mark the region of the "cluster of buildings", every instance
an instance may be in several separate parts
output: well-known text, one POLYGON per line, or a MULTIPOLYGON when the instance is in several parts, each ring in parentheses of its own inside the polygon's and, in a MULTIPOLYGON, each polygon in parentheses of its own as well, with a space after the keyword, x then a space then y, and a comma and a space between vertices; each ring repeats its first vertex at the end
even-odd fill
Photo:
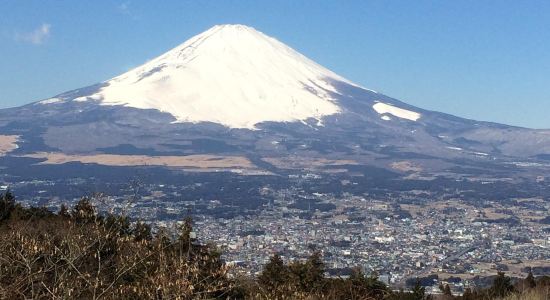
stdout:
POLYGON ((498 271, 504 271, 513 276, 524 277, 526 267, 548 264, 550 260, 550 231, 540 220, 550 211, 550 203, 537 199, 528 200, 532 210, 521 207, 523 214, 531 217, 516 219, 517 208, 497 202, 484 204, 483 208, 458 200, 425 202, 417 204, 402 204, 397 200, 379 200, 353 196, 336 198, 326 195, 318 195, 310 201, 325 201, 335 205, 334 209, 325 211, 294 208, 297 198, 286 195, 266 206, 257 214, 226 219, 202 216, 195 219, 199 238, 205 241, 212 241, 223 248, 224 257, 250 274, 258 273, 273 254, 278 253, 288 260, 304 259, 316 250, 322 251, 329 274, 344 277, 353 268, 358 267, 368 274, 374 272, 390 284, 403 284, 407 278, 420 278, 435 274, 442 279, 449 278, 461 278, 452 285, 462 286, 471 278, 493 275, 498 271))
MULTIPOLYGON (((360 268, 367 274, 376 273, 381 280, 393 285, 404 285, 409 278, 427 278, 436 274, 439 279, 433 282, 435 291, 438 284, 449 278, 454 290, 458 291, 471 284, 476 277, 492 275, 500 270, 517 277, 524 276, 526 268, 533 266, 550 266, 550 226, 543 221, 550 213, 550 202, 544 199, 516 199, 508 201, 467 201, 463 199, 434 199, 435 195, 416 192, 393 193, 387 197, 368 195, 306 193, 298 188, 280 189, 262 187, 260 193, 269 201, 253 209, 242 209, 233 204, 214 199, 193 200, 184 198, 191 186, 179 187, 172 185, 151 185, 142 187, 139 196, 131 187, 119 196, 98 196, 97 204, 100 209, 129 214, 131 217, 152 222, 157 226, 173 228, 189 213, 193 216, 196 235, 201 242, 211 242, 221 248, 225 260, 234 265, 236 271, 252 275, 258 274, 275 252, 288 261, 305 259, 315 251, 321 251, 330 276, 346 276, 355 268, 360 268), (236 211, 234 215, 227 217, 227 211, 236 211)), ((39 194, 28 203, 56 208, 67 200, 39 194)))

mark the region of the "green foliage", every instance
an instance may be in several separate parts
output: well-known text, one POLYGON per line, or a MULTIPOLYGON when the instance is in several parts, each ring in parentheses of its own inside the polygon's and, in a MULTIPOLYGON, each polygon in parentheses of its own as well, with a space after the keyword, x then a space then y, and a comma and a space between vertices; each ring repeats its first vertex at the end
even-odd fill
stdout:
POLYGON ((58 213, 58 216, 65 218, 70 218, 71 216, 68 208, 67 205, 63 204, 62 204, 58 213))
POLYGON ((152 233, 151 228, 148 224, 140 222, 137 222, 134 228, 133 232, 134 240, 138 242, 141 241, 150 241, 152 238, 152 233))
POLYGON ((259 299, 350 299, 354 300, 363 299, 385 299, 390 295, 390 291, 385 284, 378 280, 377 276, 372 276, 366 277, 359 268, 355 269, 353 273, 348 279, 336 278, 328 278, 324 276, 325 268, 320 251, 315 251, 306 261, 294 261, 287 265, 285 264, 280 256, 276 254, 271 258, 269 263, 265 265, 264 269, 257 279, 260 289, 259 291, 250 290, 249 295, 261 295, 259 299))
POLYGON ((439 288, 443 295, 448 296, 452 296, 452 293, 449 285, 448 284, 444 284, 440 283, 439 288))
POLYGON ((366 297, 370 299, 383 299, 389 295, 389 290, 385 284, 379 280, 377 276, 373 274, 367 277, 360 268, 355 268, 352 273, 349 279, 343 283, 347 283, 348 287, 345 291, 349 291, 344 295, 344 298, 351 299, 357 298, 366 297))
POLYGON ((425 286, 424 288, 421 284, 421 282, 418 278, 416 281, 416 283, 412 290, 412 298, 410 299, 417 300, 423 300, 426 298, 425 291, 425 286))
POLYGON ((5 193, 1 194, 0 195, 0 222, 9 219, 10 216, 15 207, 15 198, 9 189, 5 193))
POLYGON ((465 289, 463 294, 462 297, 463 300, 472 300, 476 299, 474 293, 473 295, 472 289, 468 287, 468 288, 465 289))
POLYGON ((290 275, 290 280, 296 283, 294 288, 303 293, 312 293, 317 292, 322 293, 325 285, 324 270, 324 264, 322 261, 320 252, 316 251, 304 262, 295 261, 289 265, 290 275))
POLYGON ((546 287, 550 288, 550 276, 540 276, 542 277, 538 277, 537 280, 536 285, 542 287, 546 287))
POLYGON ((501 298, 507 296, 513 292, 514 292, 514 287, 511 283, 511 278, 506 276, 503 272, 498 272, 497 276, 496 277, 493 282, 493 284, 489 290, 491 296, 496 298, 497 297, 501 298))
POLYGON ((286 293, 284 291, 285 285, 289 283, 290 276, 290 272, 289 268, 285 265, 281 257, 276 253, 265 266, 263 271, 258 278, 258 282, 261 287, 266 291, 268 295, 275 296, 286 293))
POLYGON ((536 287, 537 285, 537 284, 533 275, 531 271, 530 271, 524 281, 527 287, 527 288, 531 288, 531 289, 536 287))
POLYGON ((299 272, 300 272, 299 277, 301 281, 302 290, 306 292, 311 291, 323 291, 325 284, 325 280, 324 276, 325 268, 320 251, 315 251, 306 261, 302 268, 298 268, 299 272))
POLYGON ((95 208, 92 204, 89 198, 84 197, 80 200, 74 207, 72 211, 71 216, 76 222, 81 223, 91 223, 97 220, 97 216, 95 208))
POLYGON ((180 226, 179 227, 179 234, 178 238, 179 246, 181 253, 186 253, 186 256, 190 254, 191 247, 191 243, 193 242, 191 235, 193 231, 192 220, 191 216, 187 216, 184 220, 182 225, 180 226))

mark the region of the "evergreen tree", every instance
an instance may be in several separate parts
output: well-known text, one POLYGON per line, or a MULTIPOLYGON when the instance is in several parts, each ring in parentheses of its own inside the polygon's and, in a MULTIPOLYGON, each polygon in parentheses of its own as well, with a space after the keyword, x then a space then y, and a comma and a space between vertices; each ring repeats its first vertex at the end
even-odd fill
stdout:
POLYGON ((362 284, 366 282, 366 277, 363 271, 362 271, 360 267, 356 267, 354 268, 353 268, 349 278, 350 281, 358 285, 362 284))
POLYGON ((104 223, 106 229, 112 232, 116 232, 120 235, 128 235, 131 233, 130 226, 130 222, 128 217, 126 216, 109 214, 105 219, 104 223))
POLYGON ((449 285, 447 284, 440 283, 438 287, 441 292, 446 296, 452 296, 452 293, 449 285))
POLYGON ((469 287, 465 289, 463 294, 462 297, 463 300, 471 300, 475 299, 475 297, 470 287, 469 287))
POLYGON ((288 267, 284 263, 281 257, 277 253, 271 257, 269 263, 265 265, 264 269, 258 278, 258 283, 269 293, 273 296, 277 296, 283 286, 288 283, 289 277, 289 272, 288 267))
POLYGON ((421 283, 420 279, 417 279, 415 285, 412 290, 412 300, 422 300, 426 299, 425 291, 425 287, 422 286, 421 283))
POLYGON ((317 291, 321 291, 325 285, 324 278, 325 267, 322 258, 320 251, 315 251, 308 259, 305 264, 305 269, 306 273, 305 275, 304 282, 306 286, 310 287, 311 290, 317 291))
POLYGON ((193 230, 192 223, 192 217, 188 216, 184 219, 183 223, 179 228, 179 234, 178 239, 180 246, 181 253, 187 252, 188 256, 191 250, 192 237, 191 235, 193 230))
POLYGON ((67 205, 63 204, 62 204, 58 213, 58 215, 64 218, 70 218, 70 213, 68 208, 67 205))
POLYGON ((443 290, 443 294, 447 296, 452 296, 452 292, 449 285, 447 284, 446 283, 443 290))
POLYGON ((490 293, 491 293, 493 297, 504 297, 510 294, 514 291, 514 287, 511 283, 511 278, 506 276, 503 272, 498 272, 497 277, 494 279, 492 287, 490 289, 490 293))
POLYGON ((97 217, 95 207, 91 203, 90 198, 84 197, 74 206, 71 215, 73 219, 77 222, 82 223, 88 223, 96 221, 97 217))
POLYGON ((388 294, 388 289, 385 283, 379 280, 379 278, 376 273, 374 273, 367 277, 366 282, 367 282, 366 286, 369 295, 375 297, 373 298, 379 299, 384 298, 384 296, 388 294))
POLYGON ((159 228, 155 236, 154 243, 157 248, 162 249, 166 249, 171 248, 172 242, 169 235, 168 230, 164 227, 160 227, 162 228, 159 228))
POLYGON ((12 212, 15 208, 15 198, 9 189, 3 194, 0 194, 0 221, 7 220, 10 216, 12 212))
POLYGON ((137 222, 135 226, 133 231, 134 239, 137 241, 149 241, 153 238, 152 237, 151 227, 147 224, 141 222, 137 222))
POLYGON ((538 277, 536 282, 537 286, 542 287, 550 287, 550 276, 545 275, 543 276, 538 277))
POLYGON ((289 265, 290 277, 291 275, 291 281, 298 291, 304 293, 321 294, 325 285, 324 270, 324 264, 322 261, 320 252, 316 251, 304 262, 294 262, 289 265))
POLYGON ((361 293, 362 296, 377 299, 382 299, 388 293, 387 287, 384 283, 380 281, 376 273, 374 272, 369 276, 367 277, 360 268, 354 268, 348 280, 351 284, 351 288, 355 291, 361 293))
POLYGON ((530 270, 527 276, 524 281, 528 289, 529 288, 534 288, 538 285, 537 284, 533 275, 531 271, 532 270, 530 270))

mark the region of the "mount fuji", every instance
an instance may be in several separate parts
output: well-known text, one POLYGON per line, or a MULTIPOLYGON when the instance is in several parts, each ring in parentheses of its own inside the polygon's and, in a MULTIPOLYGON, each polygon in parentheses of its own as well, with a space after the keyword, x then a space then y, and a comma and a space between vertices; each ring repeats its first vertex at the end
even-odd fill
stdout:
POLYGON ((204 172, 229 170, 241 174, 279 175, 294 172, 315 172, 333 174, 362 175, 362 166, 388 171, 404 180, 430 180, 441 177, 456 179, 477 177, 495 180, 540 180, 548 173, 550 154, 550 131, 529 129, 465 119, 416 107, 360 86, 319 65, 281 42, 250 27, 239 25, 220 25, 203 32, 171 50, 119 76, 92 86, 78 89, 20 107, 0 110, 0 145, 2 161, 18 160, 40 165, 62 165, 72 163, 117 166, 156 166, 204 172))
POLYGON ((330 93, 338 93, 331 81, 350 82, 313 62, 280 42, 251 28, 240 25, 226 25, 214 27, 145 64, 110 80, 97 93, 78 97, 73 101, 97 101, 102 105, 120 105, 143 109, 154 109, 171 114, 179 122, 212 122, 221 124, 230 128, 246 128, 253 129, 256 124, 267 121, 288 122, 313 118, 320 119, 324 116, 334 114, 340 111, 335 99, 330 93))

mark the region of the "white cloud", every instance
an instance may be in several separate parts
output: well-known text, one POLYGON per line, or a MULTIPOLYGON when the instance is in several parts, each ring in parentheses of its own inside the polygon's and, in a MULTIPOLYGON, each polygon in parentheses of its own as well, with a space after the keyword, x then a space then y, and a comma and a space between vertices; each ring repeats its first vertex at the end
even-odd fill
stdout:
POLYGON ((138 16, 133 8, 132 2, 130 1, 126 1, 121 3, 116 6, 116 9, 118 13, 126 16, 135 21, 139 19, 139 16, 138 16))
POLYGON ((117 8, 120 13, 128 15, 131 15, 130 6, 130 2, 128 1, 126 2, 122 2, 124 3, 119 4, 117 8))
POLYGON ((35 45, 39 45, 42 44, 50 37, 51 33, 51 24, 44 23, 41 26, 30 32, 19 33, 15 33, 15 40, 17 41, 30 43, 35 45))

